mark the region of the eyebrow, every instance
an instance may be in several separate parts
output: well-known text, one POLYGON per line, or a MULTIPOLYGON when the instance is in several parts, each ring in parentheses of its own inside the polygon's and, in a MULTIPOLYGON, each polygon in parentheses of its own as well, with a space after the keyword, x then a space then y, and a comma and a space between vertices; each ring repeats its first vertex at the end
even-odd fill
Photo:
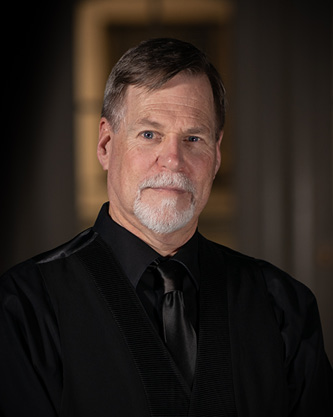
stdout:
POLYGON ((143 119, 139 119, 136 123, 138 125, 146 126, 148 125, 150 126, 158 129, 163 127, 163 125, 158 122, 155 121, 147 118, 141 118, 143 119))
MULTIPOLYGON (((194 126, 187 128, 184 132, 183 130, 183 134, 190 134, 194 135, 199 134, 205 134, 210 133, 210 129, 204 126, 194 126)), ((152 120, 148 118, 142 118, 137 121, 137 125, 142 126, 149 126, 158 129, 162 129, 163 125, 160 123, 156 121, 152 120)))

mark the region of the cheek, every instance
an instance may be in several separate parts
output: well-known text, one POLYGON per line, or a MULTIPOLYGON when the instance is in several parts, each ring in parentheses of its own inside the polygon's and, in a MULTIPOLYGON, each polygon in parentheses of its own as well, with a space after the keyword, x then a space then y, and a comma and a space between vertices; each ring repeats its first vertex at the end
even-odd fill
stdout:
POLYGON ((113 184, 113 188, 118 189, 119 193, 124 195, 130 199, 135 198, 138 189, 138 185, 145 177, 147 173, 147 168, 145 165, 146 159, 143 155, 136 152, 126 152, 116 156, 113 161, 110 161, 109 172, 109 182, 113 184))
POLYGON ((197 185, 199 189, 210 188, 213 181, 215 175, 216 165, 216 158, 211 155, 202 155, 191 162, 191 170, 193 178, 197 185))
POLYGON ((215 159, 209 158, 206 160, 202 160, 197 162, 197 164, 193 166, 192 171, 193 174, 192 179, 195 185, 196 189, 196 197, 198 208, 201 211, 206 204, 210 195, 211 189, 213 182, 215 174, 215 159))

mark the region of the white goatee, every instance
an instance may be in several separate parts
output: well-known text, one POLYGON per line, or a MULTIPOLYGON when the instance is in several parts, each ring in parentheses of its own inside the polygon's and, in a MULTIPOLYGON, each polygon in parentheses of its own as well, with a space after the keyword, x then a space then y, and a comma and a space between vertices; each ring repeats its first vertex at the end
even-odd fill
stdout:
POLYGON ((168 234, 176 231, 184 227, 193 217, 195 209, 195 202, 194 200, 195 188, 191 181, 182 173, 174 173, 164 172, 144 180, 140 185, 134 205, 134 213, 141 223, 153 232, 160 234, 168 234), (177 197, 162 198, 157 206, 152 206, 142 201, 141 196, 143 190, 149 188, 165 188, 167 187, 175 188, 191 194, 191 201, 187 209, 181 210, 177 210, 177 197))

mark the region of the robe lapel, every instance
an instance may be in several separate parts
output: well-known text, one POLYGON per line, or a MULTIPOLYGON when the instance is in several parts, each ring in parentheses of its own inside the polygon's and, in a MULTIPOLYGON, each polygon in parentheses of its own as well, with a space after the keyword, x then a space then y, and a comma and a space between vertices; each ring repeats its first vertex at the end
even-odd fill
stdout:
POLYGON ((237 417, 235 402, 233 383, 231 355, 229 331, 227 283, 228 273, 227 268, 220 254, 212 243, 207 241, 201 235, 199 248, 200 260, 200 322, 198 352, 196 374, 193 389, 189 417, 207 417, 217 416, 237 417))
POLYGON ((106 303, 113 318, 118 325, 136 366, 144 386, 152 417, 187 416, 190 398, 190 390, 171 358, 163 343, 150 322, 133 288, 124 275, 118 263, 109 249, 98 236, 90 245, 79 251, 76 255, 88 270, 96 286, 106 303))
POLYGON ((200 324, 197 362, 192 393, 172 360, 168 352, 147 316, 133 288, 124 275, 118 263, 104 242, 98 238, 76 254, 88 270, 96 286, 106 303, 113 318, 118 325, 140 375, 147 397, 152 417, 186 417, 215 417, 237 417, 234 395, 228 317, 227 279, 228 273, 226 266, 222 264, 221 256, 213 244, 200 237, 200 324))

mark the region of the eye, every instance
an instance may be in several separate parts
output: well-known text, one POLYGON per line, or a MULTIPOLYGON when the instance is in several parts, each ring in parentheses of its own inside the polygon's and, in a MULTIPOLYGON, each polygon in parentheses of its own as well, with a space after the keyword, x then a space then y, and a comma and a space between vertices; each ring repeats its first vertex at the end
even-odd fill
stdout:
POLYGON ((187 140, 190 142, 196 142, 200 141, 200 138, 196 136, 189 136, 187 140))
POLYGON ((144 131, 142 134, 142 136, 146 139, 153 139, 154 137, 154 133, 151 131, 144 131))

